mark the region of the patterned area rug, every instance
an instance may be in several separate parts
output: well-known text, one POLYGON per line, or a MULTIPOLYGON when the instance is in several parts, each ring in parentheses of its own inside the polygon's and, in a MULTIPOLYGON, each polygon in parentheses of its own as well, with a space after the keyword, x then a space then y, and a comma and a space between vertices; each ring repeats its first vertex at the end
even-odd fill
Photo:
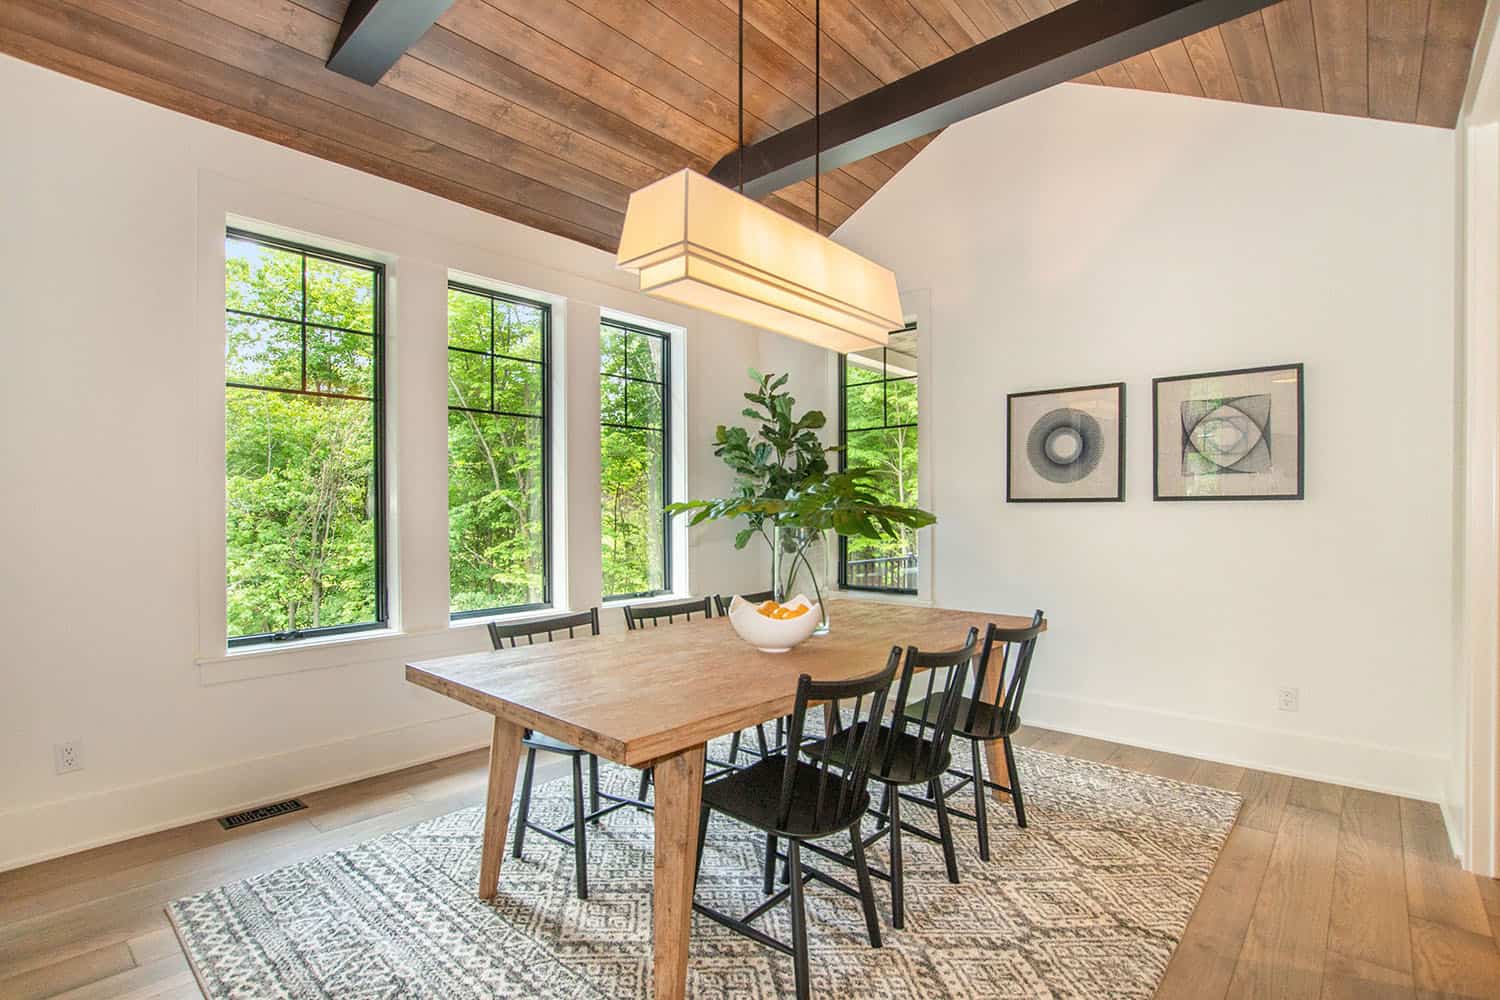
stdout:
MULTIPOLYGON (((417 824, 367 843, 174 902, 168 909, 200 980, 210 997, 634 998, 651 993, 652 818, 634 809, 617 811, 589 831, 590 900, 573 897, 573 864, 565 849, 539 836, 528 837, 524 861, 504 858, 500 894, 491 906, 476 897, 482 816, 477 806, 417 824)), ((876 880, 876 896, 886 923, 883 949, 869 949, 857 900, 812 882, 807 894, 813 994, 821 997, 1149 998, 1160 979, 1239 809, 1238 795, 1018 747, 1030 827, 1019 831, 1008 808, 991 804, 992 862, 979 861, 973 823, 954 820, 962 884, 947 883, 939 846, 906 837, 906 930, 890 931, 887 885, 876 880)), ((791 961, 696 915, 692 931, 689 993, 704 998, 770 998, 793 995, 791 961)), ((763 836, 716 815, 710 829, 696 898, 723 911, 741 914, 760 902, 763 836)), ((562 778, 534 791, 534 816, 558 826, 570 818, 570 783, 562 778)), ((784 905, 761 919, 760 927, 789 942, 790 925, 784 905)), ((633 790, 637 773, 605 764, 604 778, 615 790, 633 790)), ((930 811, 912 805, 904 818, 933 829, 930 811)), ((871 851, 871 865, 886 868, 884 842, 871 851)))

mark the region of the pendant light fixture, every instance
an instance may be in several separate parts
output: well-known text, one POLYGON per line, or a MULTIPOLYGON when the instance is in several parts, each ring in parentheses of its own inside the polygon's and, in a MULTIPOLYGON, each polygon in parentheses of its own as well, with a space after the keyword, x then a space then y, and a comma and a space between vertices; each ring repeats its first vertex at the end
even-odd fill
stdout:
MULTIPOLYGON (((744 0, 739 6, 739 120, 740 192, 729 189, 690 169, 681 170, 631 194, 617 256, 618 267, 638 273, 642 292, 724 316, 842 353, 886 345, 889 332, 905 323, 893 272, 743 195, 744 105, 744 0)), ((814 226, 820 226, 821 104, 821 0, 815 0, 815 127, 814 226)))

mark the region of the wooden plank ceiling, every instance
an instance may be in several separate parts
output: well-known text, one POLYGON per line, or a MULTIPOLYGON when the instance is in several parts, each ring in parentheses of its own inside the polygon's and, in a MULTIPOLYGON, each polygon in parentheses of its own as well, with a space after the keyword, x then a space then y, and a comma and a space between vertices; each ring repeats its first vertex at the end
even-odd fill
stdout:
MULTIPOLYGON (((349 0, 3 0, 0 4, 0 51, 162 105, 608 250, 614 250, 629 192, 685 165, 704 171, 736 146, 736 0, 459 0, 373 89, 323 68, 349 0)), ((1286 0, 1256 13, 1091 74, 1081 82, 1448 127, 1457 119, 1484 0, 1286 0)), ((829 108, 1049 11, 1055 0, 824 0, 823 100, 829 108)), ((746 0, 745 139, 755 141, 806 119, 814 106, 812 0, 746 0)), ((931 141, 928 136, 823 175, 820 223, 824 232, 834 229, 931 141)), ((805 181, 769 196, 768 205, 811 226, 814 188, 805 181)))

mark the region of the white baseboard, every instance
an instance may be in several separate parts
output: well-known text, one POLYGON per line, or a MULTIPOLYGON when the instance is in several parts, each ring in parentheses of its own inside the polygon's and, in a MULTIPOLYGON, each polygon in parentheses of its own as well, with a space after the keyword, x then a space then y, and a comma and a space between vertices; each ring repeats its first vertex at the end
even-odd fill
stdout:
POLYGON ((1022 715, 1025 723, 1045 728, 1245 767, 1440 803, 1448 759, 1440 755, 1416 753, 1386 746, 1328 739, 1323 737, 1082 698, 1051 692, 1028 690, 1022 715))
POLYGON ((491 716, 473 711, 427 722, 100 792, 0 813, 0 871, 240 811, 247 808, 394 771, 489 745, 493 724, 491 716))
POLYGON ((1477 870, 1476 866, 1472 865, 1465 849, 1464 838, 1465 829, 1461 812, 1455 811, 1445 795, 1439 806, 1449 839, 1450 848, 1462 867, 1482 876, 1488 874, 1477 870))

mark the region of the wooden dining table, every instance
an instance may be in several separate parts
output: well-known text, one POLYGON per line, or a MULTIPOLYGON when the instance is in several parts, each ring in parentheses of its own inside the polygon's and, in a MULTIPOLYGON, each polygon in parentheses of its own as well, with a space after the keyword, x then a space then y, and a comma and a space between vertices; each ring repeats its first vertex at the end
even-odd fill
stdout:
MULTIPOLYGON (((671 1000, 685 996, 696 848, 707 742, 791 713, 800 674, 823 682, 864 676, 882 669, 892 646, 938 650, 960 646, 970 626, 1024 627, 1030 617, 851 599, 829 599, 830 633, 813 637, 783 655, 762 653, 740 640, 725 617, 668 624, 659 627, 416 662, 406 665, 406 680, 495 716, 480 869, 479 897, 491 900, 497 889, 524 729, 530 728, 623 765, 655 768, 653 932, 655 997, 671 1000)), ((990 773, 1005 773, 1001 746, 991 742, 990 773)))

